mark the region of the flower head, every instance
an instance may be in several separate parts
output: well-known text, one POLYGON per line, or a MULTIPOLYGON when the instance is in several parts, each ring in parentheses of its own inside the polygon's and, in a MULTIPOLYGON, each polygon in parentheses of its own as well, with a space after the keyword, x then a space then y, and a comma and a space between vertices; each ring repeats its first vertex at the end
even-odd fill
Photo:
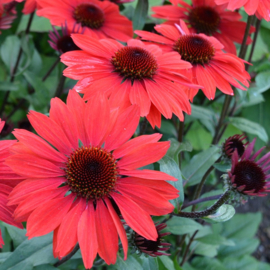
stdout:
POLYGON ((178 197, 178 191, 164 180, 177 180, 165 173, 149 170, 139 170, 138 168, 157 161, 164 156, 169 147, 169 142, 158 142, 161 134, 146 135, 129 140, 137 128, 140 116, 138 107, 134 105, 122 110, 110 106, 108 100, 100 95, 97 99, 91 99, 86 104, 75 90, 69 92, 66 105, 58 98, 52 99, 49 117, 37 112, 31 111, 28 118, 38 135, 25 130, 15 130, 14 135, 20 141, 12 147, 13 155, 7 160, 7 164, 15 171, 27 179, 15 187, 10 196, 10 204, 18 205, 14 214, 16 221, 27 221, 27 234, 28 238, 44 235, 54 230, 53 250, 55 256, 60 258, 67 255, 79 241, 85 268, 91 268, 98 252, 108 265, 116 262, 118 247, 118 234, 121 240, 126 259, 128 245, 126 233, 118 214, 118 210, 126 223, 135 231, 147 239, 155 241, 158 236, 155 226, 150 215, 163 215, 171 212, 175 207, 168 201, 178 197))
MULTIPOLYGON (((13 214, 15 207, 7 205, 8 201, 8 197, 12 190, 22 179, 22 178, 13 172, 5 163, 5 161, 10 155, 9 151, 11 146, 17 142, 14 140, 2 140, 0 143, 0 169, 1 167, 0 174, 0 211, 1 221, 9 224, 19 228, 23 228, 22 224, 18 222, 14 221, 13 214)), ((6 122, 0 120, 0 132, 1 132, 6 122)), ((1 231, 0 230, 0 245, 1 249, 4 242, 1 235, 1 231)))
POLYGON ((88 0, 90 1, 80 0, 70 0, 72 1, 58 0, 53 1, 45 0, 38 0, 38 4, 42 7, 37 13, 39 16, 43 16, 49 19, 53 25, 61 26, 66 20, 69 31, 72 31, 75 22, 84 28, 84 34, 100 39, 101 38, 111 38, 125 42, 133 36, 132 22, 130 21, 119 13, 119 7, 115 4, 108 1, 88 0))
POLYGON ((71 37, 71 34, 74 33, 83 33, 83 31, 79 25, 74 24, 72 31, 69 31, 67 27, 67 26, 66 22, 64 26, 63 25, 61 26, 62 34, 63 35, 59 34, 59 33, 53 25, 53 31, 50 31, 49 34, 50 40, 48 41, 51 47, 55 50, 61 52, 59 53, 64 53, 70 51, 76 50, 80 50, 80 49, 73 41, 71 37))
MULTIPOLYGON (((7 12, 6 7, 5 9, 5 5, 1 4, 0 5, 0 29, 8 29, 10 28, 13 21, 16 17, 16 15, 12 14, 12 10, 7 12)), ((1 30, 0 33, 1 35, 1 30)))
MULTIPOLYGON (((179 25, 159 25, 154 28, 160 35, 139 30, 135 31, 142 39, 148 41, 160 44, 162 49, 167 52, 178 52, 182 59, 192 63, 192 69, 186 70, 182 74, 191 79, 194 84, 202 85, 203 86, 202 90, 208 99, 213 99, 217 88, 226 94, 233 95, 234 93, 231 87, 231 85, 243 90, 247 90, 238 82, 240 82, 247 87, 249 86, 248 80, 250 79, 248 72, 246 72, 243 60, 232 54, 222 52, 223 45, 218 40, 213 37, 209 37, 203 34, 191 34, 183 20, 181 20, 179 25)), ((190 100, 192 100, 199 90, 190 88, 186 90, 190 100)))
MULTIPOLYGON (((246 23, 240 21, 241 17, 239 13, 228 11, 226 11, 224 6, 217 6, 213 0, 203 1, 205 0, 192 0, 192 5, 189 5, 181 0, 171 0, 173 5, 168 5, 157 7, 153 7, 154 14, 153 17, 159 18, 167 20, 165 24, 173 25, 183 19, 187 24, 191 33, 201 33, 210 36, 214 36, 223 45, 226 52, 236 54, 236 48, 233 42, 241 44, 245 34, 246 23)), ((250 44, 252 41, 249 36, 246 44, 250 44)), ((252 33, 255 29, 252 27, 250 32, 252 33)))
POLYGON ((161 256, 165 255, 167 256, 171 255, 164 252, 170 249, 170 245, 169 243, 165 243, 163 237, 170 234, 169 232, 167 233, 161 233, 161 229, 162 230, 168 226, 164 223, 160 223, 162 224, 156 225, 156 228, 158 233, 158 237, 155 241, 151 240, 149 240, 135 232, 133 238, 134 244, 138 250, 139 252, 144 253, 148 255, 154 257, 161 256))
POLYGON ((80 80, 75 87, 76 90, 84 94, 84 99, 88 99, 102 92, 119 106, 119 104, 124 105, 137 104, 140 108, 140 114, 143 118, 145 115, 153 127, 156 126, 160 127, 161 121, 161 114, 167 118, 171 118, 173 113, 181 120, 183 120, 183 110, 190 115, 191 109, 187 96, 183 90, 183 86, 199 87, 191 84, 189 80, 182 75, 182 71, 192 67, 190 63, 180 60, 179 55, 175 52, 163 54, 161 49, 155 45, 146 45, 139 40, 129 40, 125 46, 115 41, 107 39, 101 40, 97 40, 88 36, 72 34, 72 37, 76 45, 82 49, 82 51, 69 52, 61 56, 61 61, 69 67, 64 71, 64 75, 73 79, 80 80))
POLYGON ((270 174, 266 172, 270 171, 270 153, 268 153, 262 157, 257 161, 255 160, 265 147, 262 148, 253 155, 252 153, 256 139, 254 139, 247 147, 240 159, 237 150, 235 150, 232 156, 232 165, 231 169, 228 173, 231 183, 232 187, 240 193, 251 196, 266 196, 266 192, 270 192, 270 183, 266 180, 270 178, 270 174))
POLYGON ((265 19, 266 21, 270 21, 270 0, 240 0, 242 1, 236 0, 215 0, 215 4, 224 6, 229 10, 235 10, 244 7, 245 10, 248 15, 253 15, 255 14, 258 19, 265 19))
POLYGON ((237 135, 232 136, 227 139, 223 145, 223 153, 229 158, 231 158, 234 151, 237 150, 238 155, 240 158, 243 154, 245 150, 245 148, 248 143, 245 143, 244 145, 243 140, 245 140, 247 136, 235 134, 237 135))

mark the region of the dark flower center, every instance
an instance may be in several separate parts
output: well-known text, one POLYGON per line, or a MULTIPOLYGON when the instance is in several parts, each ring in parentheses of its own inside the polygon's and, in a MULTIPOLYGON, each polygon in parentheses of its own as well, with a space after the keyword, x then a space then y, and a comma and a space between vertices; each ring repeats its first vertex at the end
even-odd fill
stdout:
POLYGON ((101 198, 109 194, 113 189, 115 185, 117 179, 117 175, 116 162, 112 155, 104 149, 95 147, 80 147, 71 154, 66 165, 66 173, 67 183, 69 186, 71 191, 77 194, 78 196, 95 199, 101 198))
POLYGON ((64 53, 70 51, 76 50, 80 50, 80 48, 75 44, 70 36, 66 35, 67 36, 64 36, 58 39, 57 44, 57 46, 58 50, 64 53))
POLYGON ((142 48, 138 47, 123 47, 115 53, 115 56, 113 56, 111 61, 115 69, 115 71, 120 73, 125 79, 130 78, 132 82, 136 79, 151 78, 155 73, 157 69, 157 63, 153 55, 149 52, 142 48))
POLYGON ((247 191, 254 190, 254 193, 260 192, 264 187, 265 185, 265 175, 261 167, 256 164, 255 162, 248 160, 243 160, 245 161, 240 161, 235 167, 235 169, 233 175, 235 175, 235 178, 234 183, 239 187, 243 185, 247 186, 246 187, 243 191, 247 191))
POLYGON ((104 21, 105 20, 103 11, 98 7, 94 5, 90 4, 80 4, 75 8, 73 16, 77 23, 81 23, 82 26, 85 26, 94 29, 98 29, 103 25, 104 21))
POLYGON ((161 243, 159 235, 156 241, 148 240, 145 238, 136 233, 135 234, 135 243, 139 250, 140 250, 145 253, 148 253, 150 256, 152 252, 153 253, 157 252, 159 250, 159 246, 161 245, 161 243))
POLYGON ((189 21, 191 25, 196 31, 198 33, 203 33, 207 35, 213 35, 218 29, 220 22, 220 17, 219 15, 213 8, 205 6, 199 6, 201 7, 197 7, 193 8, 189 14, 189 21))
POLYGON ((214 48, 208 40, 196 35, 184 35, 179 38, 176 42, 174 46, 174 50, 178 52, 181 56, 182 59, 187 61, 193 64, 199 64, 203 65, 209 62, 213 57, 215 53, 215 49, 214 48))
POLYGON ((225 144, 226 149, 225 151, 226 155, 230 158, 235 150, 237 150, 238 154, 238 155, 240 158, 243 154, 245 150, 245 147, 242 141, 237 138, 233 138, 227 141, 226 142, 226 146, 225 144))

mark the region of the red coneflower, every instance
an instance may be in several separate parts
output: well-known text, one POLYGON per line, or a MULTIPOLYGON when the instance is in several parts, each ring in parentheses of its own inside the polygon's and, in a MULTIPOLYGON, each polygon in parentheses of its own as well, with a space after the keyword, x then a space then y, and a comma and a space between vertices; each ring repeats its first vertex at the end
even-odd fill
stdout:
POLYGON ((227 139, 226 140, 223 145, 223 152, 226 157, 231 158, 234 151, 237 150, 238 155, 240 158, 243 154, 245 150, 245 148, 248 143, 245 143, 244 145, 243 140, 247 139, 245 135, 241 135, 237 134, 233 136, 232 136, 227 139))
MULTIPOLYGON (((249 86, 248 80, 250 79, 249 73, 245 71, 243 60, 232 54, 222 52, 223 45, 218 40, 213 37, 209 37, 203 34, 191 34, 183 20, 180 20, 180 25, 159 25, 155 27, 155 30, 161 34, 162 36, 144 31, 135 31, 142 39, 161 44, 162 50, 171 52, 174 51, 178 52, 183 60, 189 61, 192 65, 192 69, 186 70, 183 74, 191 79, 194 84, 198 84, 204 87, 202 90, 208 99, 212 99, 215 97, 216 87, 225 94, 234 95, 231 85, 243 90, 247 90, 238 82, 240 82, 247 87, 249 86)), ((189 89, 188 94, 191 101, 199 90, 196 89, 189 89)))
MULTIPOLYGON (((7 206, 8 201, 8 197, 12 190, 22 179, 21 177, 16 174, 4 163, 6 159, 10 156, 9 150, 12 145, 17 142, 14 140, 4 140, 0 142, 0 216, 1 221, 22 229, 23 227, 21 223, 14 221, 13 215, 15 208, 14 206, 7 206)), ((1 132, 6 122, 0 120, 0 132, 1 132)), ((0 229, 0 245, 1 249, 4 242, 2 238, 1 231, 0 229)))
POLYGON ((38 4, 42 7, 38 10, 37 15, 47 17, 53 25, 61 26, 63 24, 67 21, 68 28, 71 32, 75 22, 84 28, 85 34, 99 39, 102 38, 111 38, 125 42, 133 36, 132 22, 130 21, 119 13, 119 7, 115 4, 109 1, 87 0, 89 1, 81 0, 69 0, 71 1, 59 0, 52 1, 48 0, 38 0, 38 4))
MULTIPOLYGON (((228 11, 226 11, 224 6, 217 6, 213 0, 192 0, 192 5, 189 5, 181 0, 171 0, 172 5, 167 5, 153 8, 152 10, 157 14, 151 15, 154 17, 168 20, 167 24, 173 25, 179 22, 180 18, 184 20, 190 28, 189 30, 193 33, 202 33, 209 36, 213 36, 221 42, 226 52, 236 54, 236 48, 233 42, 241 44, 243 40, 246 26, 246 22, 240 22, 241 16, 239 13, 228 11)), ((252 41, 249 36, 246 44, 250 44, 252 41)), ((252 26, 251 33, 255 30, 252 26)))
POLYGON ((256 15, 258 19, 265 19, 266 21, 270 21, 270 0, 215 0, 216 4, 218 5, 222 5, 224 4, 226 8, 230 10, 235 10, 244 7, 245 10, 248 15, 256 15))
POLYGON ((53 49, 60 52, 60 53, 64 53, 70 51, 76 50, 80 50, 80 49, 73 41, 71 37, 71 34, 74 33, 82 33, 83 31, 80 26, 81 25, 75 24, 72 30, 73 31, 69 31, 67 27, 67 26, 66 22, 64 26, 63 25, 61 26, 62 34, 61 36, 54 26, 52 26, 53 29, 54 30, 49 32, 49 36, 50 40, 48 42, 53 49))
POLYGON ((170 234, 169 232, 165 233, 161 233, 162 230, 168 226, 164 223, 160 223, 162 224, 156 225, 156 228, 158 233, 158 237, 155 241, 151 240, 149 240, 135 232, 134 231, 133 239, 135 247, 137 248, 139 252, 144 253, 152 257, 162 256, 164 255, 168 256, 171 254, 164 253, 169 249, 171 244, 167 243, 165 243, 163 237, 170 234))
POLYGON ((265 147, 262 148, 253 155, 251 155, 253 150, 256 139, 254 139, 247 147, 240 159, 237 150, 235 150, 232 156, 232 165, 231 169, 228 174, 231 182, 232 187, 236 189, 240 193, 251 196, 267 196, 266 192, 270 192, 270 182, 265 181, 270 178, 270 173, 266 174, 270 169, 270 152, 265 155, 255 162, 255 160, 265 147))
MULTIPOLYGON (((29 14, 33 12, 34 12, 37 7, 36 0, 26 0, 25 2, 24 9, 21 11, 25 14, 29 14)), ((8 3, 15 2, 13 3, 18 2, 22 2, 25 0, 0 0, 0 3, 8 3)))
MULTIPOLYGON (((0 4, 0 29, 8 29, 10 28, 13 21, 16 17, 17 16, 10 13, 11 12, 6 12, 5 7, 4 5, 0 4)), ((1 30, 0 33, 1 35, 1 30)))
POLYGON ((107 99, 100 96, 85 103, 76 91, 72 90, 68 95, 66 104, 57 98, 52 99, 49 117, 31 110, 28 116, 29 120, 39 136, 25 130, 15 130, 14 134, 19 141, 12 149, 13 155, 7 160, 7 164, 16 172, 27 178, 14 189, 10 196, 10 204, 17 205, 14 215, 16 221, 27 221, 27 234, 30 238, 43 235, 54 230, 54 238, 53 243, 54 255, 60 258, 68 254, 79 241, 85 267, 90 269, 98 252, 108 265, 116 262, 118 247, 118 234, 121 240, 126 258, 128 245, 126 234, 117 212, 119 212, 127 224, 135 231, 149 240, 156 240, 158 236, 155 226, 150 215, 163 215, 171 212, 174 207, 168 200, 178 197, 178 191, 164 180, 177 180, 163 172, 148 170, 139 170, 138 168, 157 161, 164 156, 169 147, 169 142, 158 142, 162 134, 144 135, 128 141, 135 131, 139 122, 139 106, 133 105, 124 110, 115 109, 111 110, 107 99))
POLYGON ((167 118, 171 118, 173 113, 181 120, 183 120, 183 110, 190 115, 191 109, 187 96, 183 90, 183 85, 196 86, 191 84, 189 80, 180 73, 191 67, 190 63, 180 60, 179 56, 176 52, 172 52, 163 54, 161 49, 155 45, 146 45, 139 40, 129 40, 126 46, 112 40, 99 40, 83 35, 72 35, 74 43, 84 51, 75 51, 66 53, 61 56, 62 62, 69 66, 64 72, 64 75, 73 79, 80 80, 75 87, 75 89, 85 94, 83 98, 87 100, 102 91, 106 96, 120 104, 137 104, 140 108, 140 116, 146 116, 152 127, 156 126, 160 127, 161 121, 161 114, 167 118))

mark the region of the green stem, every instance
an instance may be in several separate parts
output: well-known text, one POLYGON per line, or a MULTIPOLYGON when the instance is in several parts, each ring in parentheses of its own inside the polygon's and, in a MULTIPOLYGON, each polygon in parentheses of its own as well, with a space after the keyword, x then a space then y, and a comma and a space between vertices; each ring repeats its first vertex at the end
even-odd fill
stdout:
POLYGON ((189 241, 189 242, 187 246, 182 260, 180 264, 181 268, 182 267, 186 260, 188 253, 188 252, 193 241, 195 237, 198 232, 198 230, 196 230, 193 234, 189 241))
POLYGON ((212 214, 216 212, 220 206, 221 206, 229 199, 231 192, 230 190, 227 190, 219 199, 215 204, 205 210, 197 212, 181 212, 177 214, 173 213, 170 214, 173 216, 175 216, 187 218, 201 218, 212 214))
MULTIPOLYGON (((16 73, 19 66, 19 64, 23 51, 21 46, 20 48, 15 65, 11 75, 10 82, 14 82, 15 76, 16 73)), ((0 117, 3 113, 10 94, 10 91, 7 91, 4 97, 2 105, 0 111, 0 117)), ((34 16, 34 12, 32 13, 31 13, 29 18, 27 26, 25 31, 25 35, 28 35, 29 33, 31 24, 34 16)))
POLYGON ((60 57, 56 59, 56 60, 48 71, 44 76, 42 79, 42 81, 45 81, 57 65, 60 61, 60 57))
POLYGON ((79 244, 76 244, 76 245, 72 251, 68 255, 64 257, 53 265, 56 267, 57 267, 63 264, 71 258, 79 249, 79 244))
POLYGON ((190 206, 194 205, 208 201, 219 199, 222 196, 220 195, 215 195, 213 196, 206 197, 204 198, 200 198, 189 202, 183 205, 181 209, 183 210, 184 209, 190 206))
POLYGON ((57 87, 56 91, 54 95, 54 97, 59 97, 59 99, 63 91, 64 85, 66 78, 64 75, 61 75, 61 77, 57 87))
MULTIPOLYGON (((180 121, 178 133, 178 139, 179 143, 182 143, 183 142, 184 134, 184 119, 182 122, 180 121)), ((179 154, 179 168, 181 168, 182 156, 182 150, 179 154)))

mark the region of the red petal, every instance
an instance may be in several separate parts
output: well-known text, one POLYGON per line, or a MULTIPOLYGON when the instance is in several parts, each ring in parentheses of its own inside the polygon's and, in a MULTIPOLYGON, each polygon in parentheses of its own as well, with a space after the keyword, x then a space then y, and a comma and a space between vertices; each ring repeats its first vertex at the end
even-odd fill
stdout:
POLYGON ((154 224, 149 214, 143 210, 134 202, 128 198, 116 193, 112 193, 111 195, 114 200, 118 206, 124 219, 131 228, 139 234, 149 240, 156 241, 156 240, 158 236, 155 225, 154 224))
POLYGON ((95 215, 94 207, 91 201, 88 204, 88 208, 85 209, 79 221, 77 229, 78 231, 78 239, 80 247, 85 268, 88 269, 92 268, 93 264, 93 262, 97 254, 98 247, 97 236, 96 228, 95 215))

